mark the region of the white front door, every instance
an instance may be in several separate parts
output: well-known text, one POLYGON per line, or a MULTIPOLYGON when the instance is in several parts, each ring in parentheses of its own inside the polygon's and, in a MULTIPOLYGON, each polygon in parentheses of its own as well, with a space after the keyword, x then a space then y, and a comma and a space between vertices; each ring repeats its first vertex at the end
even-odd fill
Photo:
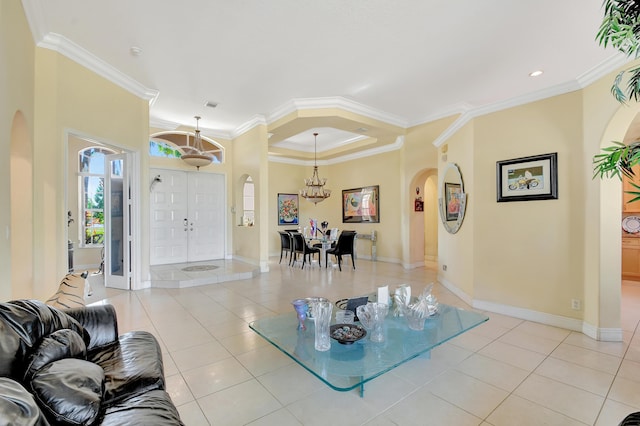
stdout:
POLYGON ((131 289, 131 255, 132 251, 131 224, 132 200, 129 180, 130 164, 128 154, 105 155, 105 188, 104 195, 105 233, 105 252, 104 257, 105 265, 104 274, 105 286, 122 289, 131 289))
POLYGON ((225 258, 225 188, 223 175, 198 172, 190 172, 156 169, 151 169, 151 258, 149 262, 153 265, 196 261, 225 258))

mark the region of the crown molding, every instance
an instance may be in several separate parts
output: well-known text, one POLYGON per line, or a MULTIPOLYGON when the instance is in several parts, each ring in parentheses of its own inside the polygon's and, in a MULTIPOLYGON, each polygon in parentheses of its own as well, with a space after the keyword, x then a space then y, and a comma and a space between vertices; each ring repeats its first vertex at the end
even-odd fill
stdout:
POLYGON ((321 97, 317 98, 304 98, 292 99, 274 110, 267 118, 268 125, 294 112, 302 110, 325 109, 336 108, 361 115, 399 127, 406 128, 408 124, 407 120, 405 119, 348 99, 343 97, 321 97))
POLYGON ((617 51, 614 55, 593 67, 577 77, 576 79, 581 88, 585 88, 607 74, 616 70, 628 63, 633 61, 635 58, 629 58, 617 51))
POLYGON ((235 138, 258 126, 264 125, 265 126, 267 125, 267 121, 263 115, 257 115, 254 116, 249 120, 238 127, 229 134, 230 138, 235 138))
POLYGON ((52 33, 47 33, 44 37, 35 44, 39 47, 53 50, 63 55, 97 74, 120 87, 141 98, 149 101, 149 105, 152 106, 159 94, 158 90, 148 88, 97 57, 60 34, 52 33))
MULTIPOLYGON (((389 144, 379 147, 361 151, 359 152, 342 156, 329 160, 318 160, 317 165, 332 165, 363 158, 388 152, 399 150, 404 144, 405 136, 398 136, 393 144, 389 144)), ((310 160, 297 160, 289 158, 271 155, 268 156, 268 161, 295 165, 310 166, 314 166, 314 161, 310 160)))
POLYGON ((155 128, 166 130, 176 130, 182 124, 175 122, 161 119, 161 118, 149 116, 149 126, 155 128))
POLYGON ((480 116, 537 101, 582 89, 609 73, 614 71, 622 66, 629 61, 626 57, 616 54, 579 76, 574 80, 548 88, 495 103, 471 109, 463 112, 461 116, 438 137, 434 140, 433 145, 439 147, 443 145, 445 141, 459 130, 472 119, 480 116))

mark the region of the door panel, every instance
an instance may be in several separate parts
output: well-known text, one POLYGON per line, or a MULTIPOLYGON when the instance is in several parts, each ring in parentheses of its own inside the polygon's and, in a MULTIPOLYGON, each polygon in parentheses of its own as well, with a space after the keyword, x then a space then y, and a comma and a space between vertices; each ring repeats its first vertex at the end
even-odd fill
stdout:
POLYGON ((217 174, 151 169, 152 176, 160 176, 160 181, 153 184, 151 192, 151 265, 177 263, 224 258, 225 200, 224 176, 217 174))
POLYGON ((105 228, 105 253, 104 257, 105 263, 105 286, 127 290, 131 288, 131 246, 132 242, 131 235, 131 193, 129 181, 129 158, 127 154, 105 155, 105 195, 104 200, 105 228))
POLYGON ((219 259, 224 257, 224 195, 224 176, 217 174, 205 174, 197 173, 189 173, 189 209, 189 261, 198 261, 212 259, 219 259))

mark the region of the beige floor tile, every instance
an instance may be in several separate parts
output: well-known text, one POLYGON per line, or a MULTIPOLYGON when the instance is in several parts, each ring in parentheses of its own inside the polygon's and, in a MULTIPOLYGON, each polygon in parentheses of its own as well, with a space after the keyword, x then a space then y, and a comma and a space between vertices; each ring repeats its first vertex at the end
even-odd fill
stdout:
POLYGON ((335 421, 339 418, 341 426, 359 425, 374 418, 379 413, 368 405, 363 397, 362 399, 357 392, 338 392, 326 387, 321 387, 319 390, 307 396, 288 405, 287 408, 300 422, 306 426, 326 426, 328 421, 335 421))
POLYGON ((622 361, 619 372, 618 374, 626 379, 635 381, 640 383, 640 362, 637 362, 630 359, 626 359, 622 361))
POLYGON ((609 394, 608 398, 621 403, 636 407, 640 407, 640 398, 639 383, 634 380, 630 380, 621 376, 617 376, 614 381, 609 394))
POLYGON ((221 344, 231 353, 236 356, 256 349, 260 347, 272 345, 252 330, 245 331, 246 332, 227 337, 220 340, 221 344))
POLYGON ((175 405, 182 405, 195 400, 190 390, 181 374, 175 374, 170 376, 166 376, 166 389, 175 405))
MULTIPOLYGON (((598 342, 582 334, 488 312, 489 321, 432 351, 431 358, 419 357, 366 384, 364 398, 355 390, 346 393, 334 391, 314 376, 285 357, 287 364, 281 367, 283 355, 247 326, 251 320, 275 314, 292 312, 291 301, 295 297, 324 296, 333 300, 371 293, 379 286, 409 283, 417 295, 429 282, 436 282, 433 291, 441 303, 473 309, 436 281, 436 269, 405 269, 401 265, 357 259, 357 271, 310 268, 303 270, 279 264, 271 259, 269 272, 244 280, 179 289, 152 288, 129 292, 98 287, 89 303, 112 303, 117 310, 119 331, 146 330, 158 337, 163 354, 167 388, 187 426, 239 424, 269 425, 332 424, 350 414, 345 423, 376 426, 429 424, 487 426, 545 424, 614 426, 630 411, 639 411, 640 333, 634 335, 640 316, 640 286, 623 285, 622 315, 624 343, 598 342), (609 374, 617 376, 606 399, 582 388, 602 394, 609 374), (496 403, 498 394, 514 391, 501 403, 496 403), (251 398, 251 408, 242 405, 246 395, 251 398), (429 390, 453 400, 446 401, 429 390)), ((231 274, 238 262, 225 261, 231 274)))
POLYGON ((480 334, 474 333, 474 328, 470 331, 462 334, 449 341, 452 344, 469 350, 475 352, 481 349, 491 343, 494 339, 485 336, 480 334))
POLYGON ((564 343, 570 344, 592 350, 622 358, 626 351, 628 342, 603 342, 595 340, 581 333, 573 332, 565 339, 564 343))
POLYGON ((296 426, 303 425, 285 408, 275 411, 247 424, 249 426, 296 426))
POLYGON ((465 374, 509 392, 512 392, 531 372, 480 354, 474 354, 455 368, 465 374))
POLYGON ((199 405, 195 400, 191 402, 177 407, 181 419, 186 426, 210 426, 209 422, 206 418, 199 405))
POLYGON ((562 414, 539 405, 531 401, 511 394, 487 419, 488 423, 494 426, 537 426, 541 425, 550 426, 584 426, 585 424, 562 414))
POLYGON ((536 374, 531 374, 514 392, 514 394, 554 411, 561 413, 571 418, 587 424, 593 424, 595 421, 604 401, 603 397, 536 374))
POLYGON ((563 343, 551 354, 551 357, 567 361, 590 368, 612 374, 616 374, 621 362, 621 358, 616 356, 581 347, 563 343))
POLYGON ((282 405, 265 389, 255 380, 250 380, 198 399, 200 405, 204 414, 212 425, 244 425, 259 419, 282 408, 282 405))
POLYGON ((221 343, 213 340, 203 344, 171 352, 171 357, 180 371, 184 372, 194 368, 196 368, 213 363, 232 356, 221 343))
POLYGON ((513 330, 522 332, 547 339, 553 340, 560 342, 566 339, 571 332, 571 331, 565 329, 528 321, 525 321, 522 323, 513 329, 513 330))
POLYGON ((525 332, 516 327, 516 328, 510 331, 498 339, 499 341, 528 350, 540 353, 544 355, 548 355, 559 346, 560 341, 546 337, 543 337, 525 332))
POLYGON ((297 364, 294 363, 265 374, 257 378, 260 383, 285 406, 293 402, 303 398, 318 390, 326 385, 306 370, 297 364))
POLYGON ((251 375, 235 358, 230 358, 208 365, 183 372, 183 376, 188 386, 195 398, 199 398, 248 380, 252 379, 251 375))
POLYGON ((412 394, 385 412, 384 417, 393 421, 395 425, 411 426, 438 425, 475 426, 479 425, 483 420, 462 409, 440 398, 433 394, 425 387, 412 394))
POLYGON ((268 345, 266 346, 262 346, 253 350, 237 355, 236 358, 253 376, 257 377, 269 372, 294 363, 294 361, 272 345, 268 345))
POLYGON ((606 400, 599 416, 594 426, 606 426, 617 425, 629 414, 640 411, 640 407, 634 407, 627 405, 609 399, 606 400))
POLYGON ((499 341, 495 341, 479 351, 478 353, 528 371, 533 371, 546 357, 542 354, 499 341))
POLYGON ((604 397, 608 392, 615 376, 611 374, 585 367, 569 362, 549 357, 535 370, 535 373, 548 378, 573 386, 604 397))
POLYGON ((436 378, 425 386, 429 391, 435 395, 480 418, 485 418, 508 396, 508 392, 455 370, 448 370, 436 378))

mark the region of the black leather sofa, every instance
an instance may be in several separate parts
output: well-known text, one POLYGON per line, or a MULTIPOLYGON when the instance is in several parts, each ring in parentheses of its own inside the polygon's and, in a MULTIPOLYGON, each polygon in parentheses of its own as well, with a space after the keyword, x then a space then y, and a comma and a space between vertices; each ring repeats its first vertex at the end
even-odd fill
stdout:
POLYGON ((0 304, 0 419, 2 424, 26 425, 183 425, 176 408, 166 391, 161 350, 153 335, 144 331, 134 331, 119 336, 115 309, 110 305, 92 306, 63 311, 34 300, 18 300, 0 304))

